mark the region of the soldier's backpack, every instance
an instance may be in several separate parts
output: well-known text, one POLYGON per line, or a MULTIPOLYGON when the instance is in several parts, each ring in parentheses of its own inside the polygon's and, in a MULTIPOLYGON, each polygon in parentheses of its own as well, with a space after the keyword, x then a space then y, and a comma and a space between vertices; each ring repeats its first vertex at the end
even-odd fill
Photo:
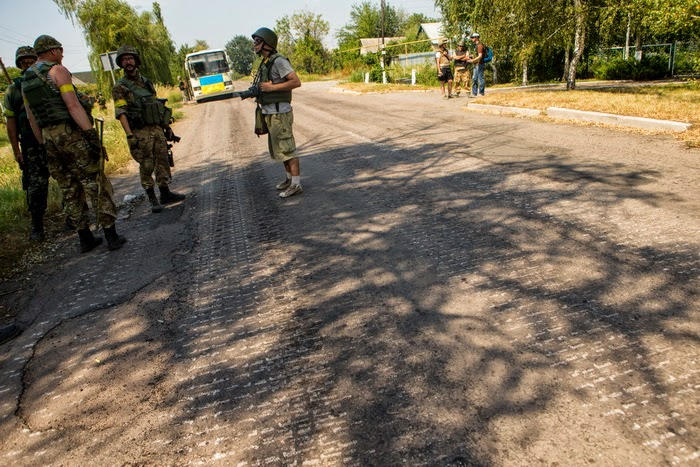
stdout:
POLYGON ((488 46, 483 46, 485 47, 485 51, 483 61, 483 63, 488 63, 492 61, 493 59, 493 52, 492 48, 488 46))

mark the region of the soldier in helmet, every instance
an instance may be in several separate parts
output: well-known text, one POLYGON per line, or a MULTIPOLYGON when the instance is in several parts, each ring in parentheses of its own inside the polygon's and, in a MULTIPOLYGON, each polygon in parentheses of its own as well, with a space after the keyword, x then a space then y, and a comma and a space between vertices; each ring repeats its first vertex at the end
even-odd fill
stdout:
MULTIPOLYGON (((15 159, 18 163, 22 171, 22 186, 26 193, 27 206, 31 216, 31 228, 30 239, 34 241, 42 241, 44 237, 43 220, 47 205, 48 189, 48 171, 45 151, 33 134, 22 99, 21 84, 22 77, 19 77, 7 88, 4 99, 5 115, 7 119, 7 131, 15 159)), ((33 48, 28 46, 17 48, 15 65, 23 72, 35 63, 37 58, 33 48)))
POLYGON ((301 86, 300 80, 289 61, 276 51, 278 39, 274 31, 264 27, 259 29, 252 34, 255 52, 263 57, 256 79, 259 84, 260 93, 256 97, 257 102, 261 107, 264 120, 268 130, 268 145, 271 157, 283 163, 285 168, 286 178, 276 185, 280 197, 286 198, 302 192, 299 160, 296 153, 296 147, 292 129, 293 121, 293 116, 291 104, 292 96, 292 90, 301 86))
POLYGON ((85 195, 96 203, 97 222, 103 227, 109 250, 119 249, 127 239, 117 234, 115 224, 116 212, 111 183, 100 169, 101 158, 106 156, 92 122, 91 108, 86 97, 73 86, 71 73, 62 65, 63 51, 62 44, 50 36, 42 35, 35 40, 34 49, 38 57, 37 62, 23 73, 22 92, 31 126, 38 141, 46 146, 49 171, 61 189, 66 213, 77 230, 82 252, 90 251, 103 242, 101 238, 95 238, 90 228, 85 195))
POLYGON ((115 107, 116 118, 120 121, 125 132, 132 157, 139 163, 140 180, 151 204, 151 210, 155 213, 162 211, 162 204, 168 204, 186 199, 184 195, 170 191, 169 186, 171 176, 165 132, 173 133, 170 127, 170 109, 157 99, 155 88, 151 82, 139 72, 140 58, 138 51, 133 47, 125 45, 118 49, 116 63, 125 71, 125 76, 118 81, 112 91, 115 107), (160 200, 155 195, 153 175, 155 171, 155 181, 159 188, 160 200))

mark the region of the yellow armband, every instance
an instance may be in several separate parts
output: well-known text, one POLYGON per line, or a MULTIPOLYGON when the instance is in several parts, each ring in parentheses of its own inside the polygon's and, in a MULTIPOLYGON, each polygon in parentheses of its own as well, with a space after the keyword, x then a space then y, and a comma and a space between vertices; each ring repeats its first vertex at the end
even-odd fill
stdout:
POLYGON ((74 92, 75 89, 73 85, 71 84, 65 84, 61 86, 60 86, 59 90, 61 94, 62 93, 74 92))
POLYGON ((124 99, 119 99, 114 102, 115 107, 122 107, 127 105, 127 101, 124 99))

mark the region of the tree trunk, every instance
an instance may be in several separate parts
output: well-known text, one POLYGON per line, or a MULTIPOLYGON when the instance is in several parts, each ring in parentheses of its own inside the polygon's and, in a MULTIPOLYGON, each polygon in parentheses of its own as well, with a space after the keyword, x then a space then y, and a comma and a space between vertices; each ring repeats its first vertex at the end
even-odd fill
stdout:
POLYGON ((529 60, 525 59, 522 62, 522 86, 527 86, 528 84, 528 61, 529 60))
POLYGON ((626 35, 626 39, 624 53, 624 59, 627 60, 629 59, 630 36, 631 28, 631 15, 632 14, 628 13, 628 18, 626 35))
POLYGON ((574 49, 574 53, 569 67, 569 71, 567 79, 567 90, 573 90, 576 86, 576 70, 585 46, 586 30, 586 12, 583 6, 583 0, 574 0, 575 14, 576 23, 575 28, 574 49))
POLYGON ((568 45, 568 43, 565 48, 565 55, 564 72, 562 77, 560 81, 567 81, 570 63, 570 49, 568 45))
POLYGON ((642 59, 642 39, 641 34, 637 33, 636 37, 635 38, 635 57, 636 61, 641 61, 642 59))
POLYGON ((497 84, 498 83, 497 74, 497 68, 493 60, 490 63, 490 67, 492 71, 493 75, 493 84, 497 84))

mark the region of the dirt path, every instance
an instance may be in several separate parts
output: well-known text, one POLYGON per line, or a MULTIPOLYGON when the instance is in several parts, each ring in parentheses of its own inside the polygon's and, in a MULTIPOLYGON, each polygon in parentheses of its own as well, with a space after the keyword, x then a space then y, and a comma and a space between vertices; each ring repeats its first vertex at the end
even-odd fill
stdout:
POLYGON ((3 464, 240 464, 290 464, 571 465, 694 464, 700 456, 698 323, 700 270, 700 152, 684 149, 669 137, 641 137, 599 128, 585 128, 463 112, 460 100, 442 101, 434 93, 349 96, 328 93, 332 83, 308 83, 294 96, 295 128, 302 158, 304 194, 282 202, 273 188, 282 170, 267 157, 265 141, 252 135, 252 103, 229 100, 193 106, 176 130, 184 139, 177 149, 176 186, 190 194, 186 201, 154 216, 142 202, 122 225, 130 243, 117 253, 103 251, 73 259, 41 283, 21 317, 29 327, 20 337, 0 347, 0 458, 3 464))

